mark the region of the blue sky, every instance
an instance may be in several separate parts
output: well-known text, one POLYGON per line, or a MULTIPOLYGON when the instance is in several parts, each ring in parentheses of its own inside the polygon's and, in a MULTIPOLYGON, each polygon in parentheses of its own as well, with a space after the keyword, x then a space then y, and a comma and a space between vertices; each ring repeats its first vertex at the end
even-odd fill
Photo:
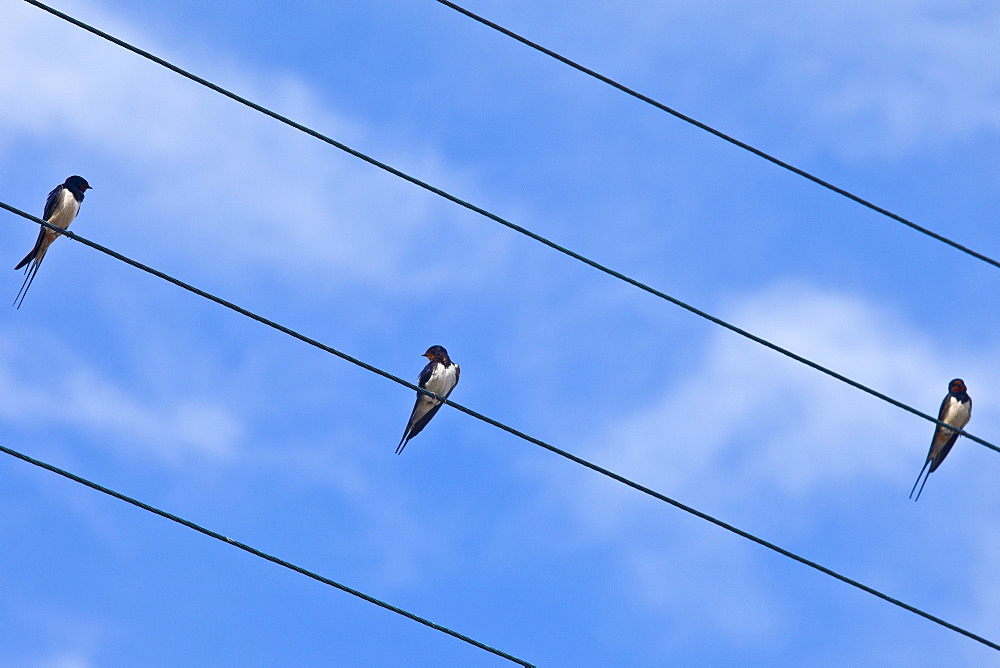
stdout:
MULTIPOLYGON (((73 173, 93 184, 73 230, 401 376, 416 380, 428 345, 443 344, 464 370, 454 399, 991 639, 1000 623, 998 455, 961 440, 915 505, 906 498, 929 445, 933 426, 433 196, 25 4, 9 1, 0 8, 0 199, 39 215, 47 191, 73 173)), ((543 665, 997 665, 988 649, 446 408, 398 457, 392 453, 411 409, 414 393, 64 239, 52 248, 21 310, 0 313, 0 441, 543 665)), ((996 442, 1000 427, 997 271, 762 161, 469 21, 435 2, 135 2, 60 0, 57 7, 421 178, 927 412, 935 412, 951 378, 964 377, 975 404, 969 431, 996 442)), ((685 112, 991 256, 998 257, 1000 99, 999 8, 991 2, 515 3, 468 0, 468 7, 685 112)), ((0 642, 4 665, 502 665, 474 648, 13 459, 0 458, 0 642)), ((35 225, 5 213, 0 240, 12 268, 35 240, 35 225)), ((12 301, 22 278, 11 270, 6 288, 12 301)))

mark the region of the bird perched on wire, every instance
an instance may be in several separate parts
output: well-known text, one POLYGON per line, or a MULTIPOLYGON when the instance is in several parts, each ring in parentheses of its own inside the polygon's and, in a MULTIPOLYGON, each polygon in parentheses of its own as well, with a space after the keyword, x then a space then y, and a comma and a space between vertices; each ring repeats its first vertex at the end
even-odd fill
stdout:
MULTIPOLYGON (((446 399, 458 383, 460 372, 459 366, 452 362, 445 348, 439 345, 433 345, 423 355, 430 360, 419 375, 418 386, 446 399)), ((417 435, 429 422, 440 408, 442 404, 440 400, 418 392, 415 404, 402 438, 396 450, 396 454, 400 454, 410 439, 417 435)))
MULTIPOLYGON (((949 391, 943 401, 938 414, 938 420, 959 429, 964 428, 970 420, 972 403, 963 379, 954 379, 949 384, 949 391)), ((927 458, 909 496, 913 499, 913 493, 916 489, 921 477, 929 466, 929 470, 914 500, 918 500, 929 475, 937 469, 948 454, 959 437, 959 433, 937 424, 927 458)))
MULTIPOLYGON (((75 175, 67 178, 65 182, 51 191, 47 197, 42 217, 44 221, 66 230, 78 214, 86 190, 91 188, 85 178, 75 175)), ((19 310, 24 297, 34 278, 49 246, 60 234, 44 226, 40 230, 34 247, 14 269, 18 270, 25 266, 25 278, 21 288, 14 302, 19 310)))

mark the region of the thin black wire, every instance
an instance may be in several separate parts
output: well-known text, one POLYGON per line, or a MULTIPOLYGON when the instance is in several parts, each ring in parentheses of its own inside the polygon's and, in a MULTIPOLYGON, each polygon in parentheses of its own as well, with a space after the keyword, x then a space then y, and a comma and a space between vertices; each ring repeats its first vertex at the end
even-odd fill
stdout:
POLYGON ((95 490, 172 521, 210 537, 226 543, 258 557, 306 576, 424 625, 520 665, 534 668, 532 664, 457 632, 335 581, 228 537, 183 518, 160 509, 45 462, 34 458, 0 444, 0 451, 33 465, 45 469, 95 490))
MULTIPOLYGON (((401 378, 230 302, 73 233, 55 226, 0 201, 0 207, 40 224, 148 273, 306 343, 411 389, 445 403, 466 414, 652 497, 825 574, 994 649, 1000 651, 1000 645, 870 587, 743 530, 602 467, 455 402, 441 397, 401 378)), ((961 430, 945 425, 960 433, 966 433, 961 430)))
POLYGON ((892 219, 934 239, 1000 269, 1000 262, 967 247, 940 234, 922 226, 808 172, 678 111, 658 101, 537 43, 532 41, 449 0, 435 0, 442 4, 533 49, 538 51, 658 109, 699 128, 719 138, 849 199, 867 208, 892 219))
POLYGON ((531 238, 549 247, 703 318, 779 353, 920 417, 958 432, 978 443, 1000 453, 1000 447, 944 423, 929 415, 845 376, 727 322, 637 280, 601 264, 486 210, 377 160, 346 145, 238 95, 111 35, 35 0, 25 1, 83 29, 165 67, 185 77, 270 117, 318 139, 409 182, 531 238))

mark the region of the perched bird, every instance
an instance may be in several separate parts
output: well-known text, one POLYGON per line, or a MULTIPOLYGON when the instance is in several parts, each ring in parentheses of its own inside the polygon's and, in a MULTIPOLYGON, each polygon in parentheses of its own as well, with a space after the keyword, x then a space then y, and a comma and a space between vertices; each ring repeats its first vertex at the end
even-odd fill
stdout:
MULTIPOLYGON (((65 230, 78 214, 86 190, 91 188, 84 178, 75 175, 67 178, 65 182, 51 191, 47 197, 42 219, 65 230)), ((50 244, 56 239, 59 233, 43 226, 40 230, 34 247, 14 269, 18 270, 25 266, 25 278, 21 288, 14 302, 19 309, 50 244)))
MULTIPOLYGON (((942 402, 938 415, 938 420, 960 429, 964 428, 970 420, 972 403, 963 380, 954 378, 949 384, 949 392, 942 402)), ((911 491, 910 498, 913 498, 913 493, 916 489, 921 477, 929 464, 929 469, 915 500, 918 500, 928 476, 938 468, 950 451, 960 434, 941 425, 937 425, 934 434, 927 459, 911 491)))
MULTIPOLYGON (((423 355, 430 360, 419 375, 418 386, 446 399, 458 383, 460 372, 459 366, 451 361, 445 348, 439 345, 433 345, 423 355)), ((401 440, 396 450, 396 454, 400 454, 410 439, 417 435, 429 422, 442 405, 441 401, 418 392, 416 402, 401 440)))

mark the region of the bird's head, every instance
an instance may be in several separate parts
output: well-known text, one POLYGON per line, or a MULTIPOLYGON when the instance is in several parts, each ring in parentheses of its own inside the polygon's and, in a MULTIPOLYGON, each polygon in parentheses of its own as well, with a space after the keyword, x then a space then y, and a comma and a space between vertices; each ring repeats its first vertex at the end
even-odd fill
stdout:
POLYGON ((78 190, 82 193, 88 189, 92 189, 88 182, 82 177, 75 175, 67 178, 64 184, 67 188, 78 190))
POLYGON ((966 385, 962 379, 953 379, 949 384, 949 393, 966 393, 967 391, 966 385))
POLYGON ((432 361, 439 361, 446 362, 450 361, 446 350, 443 346, 437 345, 433 345, 422 355, 432 361))

